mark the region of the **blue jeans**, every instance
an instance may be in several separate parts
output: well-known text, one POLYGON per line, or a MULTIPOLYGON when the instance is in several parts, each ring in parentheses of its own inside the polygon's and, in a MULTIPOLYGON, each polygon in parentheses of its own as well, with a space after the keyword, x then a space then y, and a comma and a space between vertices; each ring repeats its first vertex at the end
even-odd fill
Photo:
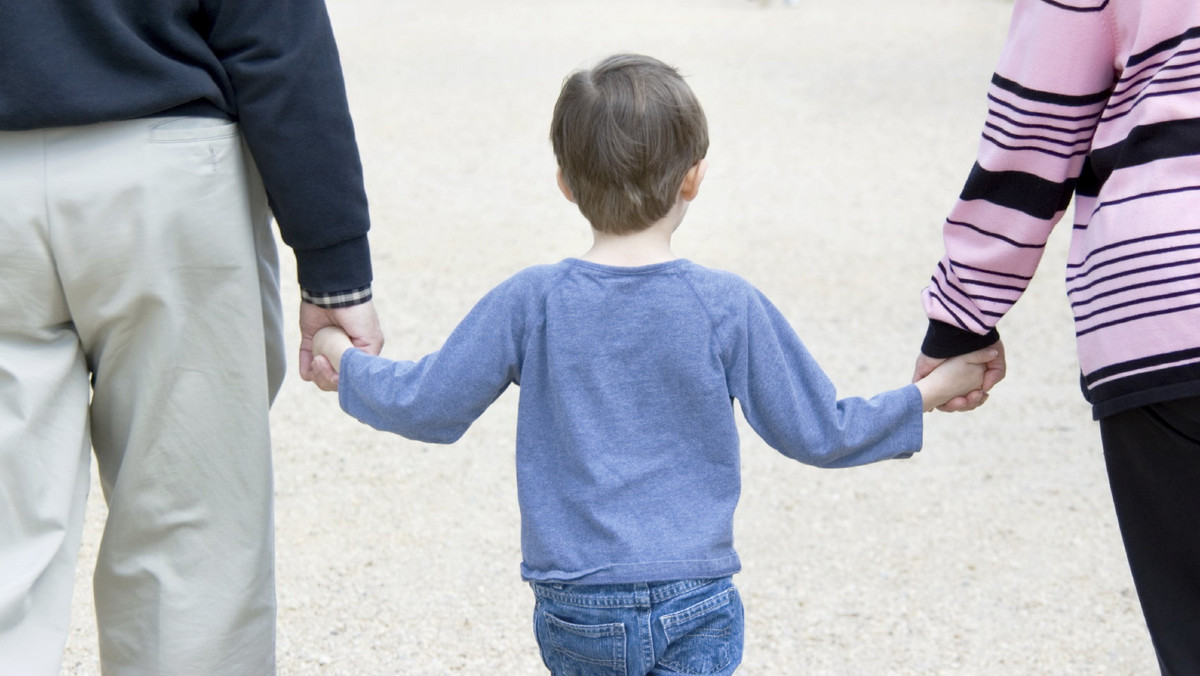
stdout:
POLYGON ((732 674, 741 663, 744 637, 743 605, 730 577, 715 579, 641 584, 593 585, 531 583, 536 599, 534 626, 543 660, 554 676, 634 676, 678 674, 716 676, 732 674))

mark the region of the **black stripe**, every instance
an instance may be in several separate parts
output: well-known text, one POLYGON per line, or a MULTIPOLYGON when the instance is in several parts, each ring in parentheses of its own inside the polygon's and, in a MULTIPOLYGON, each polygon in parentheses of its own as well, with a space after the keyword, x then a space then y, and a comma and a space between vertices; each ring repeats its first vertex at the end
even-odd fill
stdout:
MULTIPOLYGON (((1092 250, 1080 263, 1067 265, 1068 268, 1080 268, 1086 265, 1091 258, 1095 255, 1110 250, 1122 247, 1160 239, 1165 239, 1196 234, 1200 234, 1200 229, 1185 230, 1166 232, 1129 239, 1102 246, 1092 250)), ((1069 281, 1074 278, 1068 278, 1069 281)))
MULTIPOLYGON (((1094 127, 1094 121, 1078 128, 1071 128, 1046 124, 1038 124, 1022 122, 991 109, 990 113, 992 117, 998 118, 1013 126, 1028 129, 1036 129, 1067 134, 1080 134, 1093 132, 1094 127)), ((1082 118, 1090 120, 1090 119, 1097 118, 1099 114, 1082 118)))
MULTIPOLYGON (((946 270, 946 266, 938 262, 937 269, 942 271, 943 279, 946 279, 946 285, 978 304, 981 299, 999 305, 1011 306, 1016 303, 1016 299, 996 298, 968 291, 965 287, 970 286, 979 286, 1000 289, 1000 291, 1015 291, 1018 295, 1025 292, 1025 288, 999 285, 992 283, 966 279, 958 275, 958 270, 954 270, 954 279, 959 281, 961 285, 956 285, 946 270)), ((980 307, 979 312, 988 313, 980 307)))
POLYGON ((1134 290, 1149 288, 1186 280, 1196 280, 1196 275, 1190 274, 1187 275, 1158 279, 1130 285, 1098 293, 1090 298, 1084 300, 1076 301, 1072 300, 1071 304, 1073 308, 1079 308, 1085 305, 1088 305, 1100 299, 1134 290))
POLYGON ((1142 165, 1159 160, 1188 156, 1200 155, 1200 117, 1137 126, 1120 142, 1098 149, 1093 149, 1086 164, 1089 175, 1086 182, 1081 174, 1080 183, 1086 185, 1087 193, 1083 192, 1084 186, 1080 186, 1080 194, 1098 195, 1101 188, 1116 170, 1142 165))
POLYGON ((1200 348, 1190 348, 1190 349, 1123 362, 1098 369, 1085 377, 1083 381, 1089 385, 1095 382, 1122 373, 1160 366, 1177 362, 1200 358, 1200 348))
POLYGON ((1067 106, 1085 106, 1107 101, 1112 89, 1106 89, 1100 92, 1083 95, 1069 95, 1037 90, 1025 87, 996 73, 992 78, 992 84, 1003 90, 1007 91, 1027 100, 1044 103, 1067 106))
POLYGON ((1028 282, 1032 280, 1031 276, 1022 275, 1011 273, 999 272, 973 266, 951 260, 952 267, 964 269, 996 276, 1004 277, 1021 280, 1028 282))
MULTIPOLYGON (((938 292, 934 296, 954 318, 964 330, 968 330, 965 323, 959 314, 953 311, 946 303, 953 304, 963 314, 973 322, 977 324, 982 328, 987 328, 980 319, 974 316, 970 311, 955 300, 951 299, 935 276, 932 281, 938 292)), ((939 268, 942 268, 943 275, 946 275, 944 269, 939 263, 939 268)), ((966 297, 970 295, 960 292, 966 297)), ((950 284, 948 278, 946 283, 950 284)))
POLYGON ((1200 27, 1193 27, 1178 36, 1164 40, 1138 54, 1130 56, 1126 63, 1126 69, 1136 66, 1157 54, 1176 48, 1185 41, 1193 38, 1200 37, 1200 27))
POLYGON ((1182 70, 1200 65, 1200 61, 1195 61, 1183 63, 1172 63, 1172 60, 1200 53, 1200 48, 1197 48, 1178 52, 1162 63, 1147 68, 1140 73, 1126 73, 1119 81, 1109 100, 1114 100, 1124 96, 1135 88, 1150 82, 1167 82, 1182 81, 1190 78, 1170 78, 1163 80, 1156 80, 1159 74, 1167 71, 1182 70))
MULTIPOLYGON (((1083 197, 1098 197, 1103 183, 1095 168, 1093 159, 1090 154, 1085 160, 1076 184, 1076 195, 1083 197)), ((1081 225, 1086 229, 1086 224, 1076 224, 1077 227, 1081 225)), ((1104 179, 1107 180, 1107 174, 1104 179)))
POLYGON ((1150 78, 1152 84, 1160 86, 1158 91, 1148 92, 1149 86, 1136 93, 1129 92, 1121 97, 1113 96, 1107 108, 1112 111, 1132 102, 1136 102, 1142 99, 1162 95, 1166 95, 1175 93, 1195 91, 1195 89, 1162 90, 1161 87, 1165 86, 1191 82, 1197 80, 1198 75, 1188 75, 1190 76, 1158 79, 1154 77, 1150 78))
POLYGON ((1078 322, 1086 321, 1111 312, 1148 303, 1172 299, 1190 295, 1200 294, 1200 288, 1179 291, 1140 298, 1108 306, 1098 309, 1086 314, 1075 315, 1075 320, 1078 322))
POLYGON ((1066 279, 1067 284, 1078 279, 1090 275, 1099 269, 1110 265, 1148 256, 1189 250, 1200 249, 1200 244, 1193 244, 1138 252, 1122 256, 1098 263, 1086 272, 1071 276, 1066 279))
POLYGON ((1125 379, 1113 381, 1096 390, 1084 392, 1085 397, 1092 405, 1092 414, 1095 421, 1126 411, 1162 402, 1184 399, 1200 396, 1200 368, 1193 364, 1167 369, 1160 381, 1152 380, 1144 383, 1141 375, 1129 379, 1136 382, 1126 384, 1125 379))
POLYGON ((1089 128, 1093 126, 1103 111, 1099 109, 1097 112, 1085 115, 1072 116, 1046 113, 1024 109, 1001 99, 992 94, 987 95, 988 100, 998 105, 1003 106, 1023 115, 1033 117, 1037 117, 1068 122, 1079 122, 1091 120, 1094 121, 1088 124, 1089 128))
POLYGON ((1013 151, 1021 151, 1025 150, 1038 152, 1060 158, 1065 159, 1071 159, 1088 153, 1087 149, 1080 150, 1072 153, 1062 153, 1056 152, 1035 146, 1015 146, 1006 144, 984 133, 983 138, 997 146, 1006 150, 1013 151))
POLYGON ((963 201, 985 200, 1001 206, 1016 210, 1042 220, 1049 220, 1067 207, 1073 194, 1074 179, 1060 183, 1047 180, 1026 172, 1014 171, 992 172, 975 163, 960 196, 963 201))
MULTIPOLYGON (((1010 307, 1016 302, 1014 299, 1007 299, 981 295, 976 293, 970 292, 961 286, 954 284, 947 279, 947 286, 956 291, 961 295, 970 299, 978 306, 981 302, 988 302, 1010 307)), ((988 314, 981 306, 979 310, 981 314, 988 314)), ((1016 291, 1021 292, 1021 289, 1015 289, 1016 291)))
POLYGON ((1200 304, 1193 304, 1193 305, 1174 307, 1121 318, 1093 326, 1086 329, 1076 331, 1076 336, 1081 337, 1098 330, 1125 323, 1142 319, 1196 309, 1200 309, 1200 304))
MULTIPOLYGON (((958 291, 961 295, 969 298, 977 304, 980 302, 988 302, 993 303, 1011 308, 1015 301, 991 297, 972 294, 965 291, 952 284, 947 284, 951 289, 958 291)), ((979 314, 993 316, 1003 316, 1003 312, 991 311, 982 308, 978 308, 979 314)), ((955 303, 956 307, 966 310, 960 305, 955 303)), ((954 301, 947 298, 950 302, 954 303, 954 301)), ((939 292, 943 290, 939 286, 939 292)))
MULTIPOLYGON (((1015 291, 1022 294, 1026 288, 1022 287, 1001 284, 966 278, 960 275, 958 278, 964 285, 976 286, 1005 291, 1015 291)), ((986 300, 993 300, 999 302, 1006 302, 1010 303, 1013 301, 1001 301, 1000 299, 988 298, 986 300)), ((976 297, 977 299, 983 297, 976 297)))
POLYGON ((1119 272, 1119 273, 1096 279, 1073 289, 1068 289, 1068 295, 1083 292, 1099 284, 1123 277, 1149 272, 1157 271, 1180 266, 1200 264, 1200 259, 1193 258, 1137 268, 1119 272))
POLYGON ((1183 186, 1183 187, 1153 191, 1137 194, 1114 200, 1102 202, 1096 206, 1092 213, 1093 217, 1097 213, 1102 209, 1111 206, 1116 206, 1137 200, 1200 190, 1200 186, 1183 186))
POLYGON ((1079 7, 1055 1, 1056 0, 1041 0, 1046 4, 1066 10, 1083 13, 1102 12, 1107 6, 1110 0, 1103 0, 1099 6, 1093 7, 1079 7))
POLYGON ((1011 139, 1019 141, 1038 141, 1070 148, 1081 144, 1086 145, 1090 145, 1090 137, 1080 140, 1061 140, 1039 135, 1020 135, 1012 133, 993 123, 987 122, 984 127, 992 129, 1011 139))
POLYGON ((969 223, 947 219, 948 224, 966 228, 976 232, 1005 242, 1014 247, 1038 249, 1043 248, 1043 244, 1032 244, 1022 243, 1002 235, 985 230, 975 225, 969 223))
MULTIPOLYGON (((1025 293, 1025 286, 1002 285, 1002 283, 994 282, 986 282, 975 277, 967 277, 961 274, 959 270, 955 268, 954 275, 966 286, 980 286, 990 288, 1000 289, 1000 291, 1014 291, 1017 293, 1025 293)), ((1012 303, 1012 301, 1004 301, 1004 303, 1012 303)), ((954 262, 950 263, 954 269, 954 262)), ((993 298, 991 300, 998 300, 993 298)))
POLYGON ((1093 404, 1093 415, 1098 418, 1158 402, 1200 395, 1200 364, 1194 363, 1164 368, 1160 370, 1117 378, 1084 393, 1093 404))
POLYGON ((1132 106, 1127 110, 1104 117, 1100 120, 1103 123, 1111 122, 1132 114, 1136 110, 1138 105, 1147 99, 1167 96, 1196 93, 1200 91, 1200 87, 1145 93, 1140 95, 1132 106))
POLYGON ((952 298, 947 292, 947 290, 952 291, 963 297, 971 299, 972 295, 963 288, 956 284, 954 280, 947 271, 943 265, 939 262, 938 269, 942 274, 942 281, 944 285, 935 280, 935 285, 940 293, 944 296, 946 301, 952 304, 968 316, 975 320, 975 317, 970 310, 952 298))
POLYGON ((965 331, 966 329, 965 325, 955 312, 949 307, 939 294, 933 294, 933 299, 938 302, 947 313, 953 318, 957 325, 965 331))

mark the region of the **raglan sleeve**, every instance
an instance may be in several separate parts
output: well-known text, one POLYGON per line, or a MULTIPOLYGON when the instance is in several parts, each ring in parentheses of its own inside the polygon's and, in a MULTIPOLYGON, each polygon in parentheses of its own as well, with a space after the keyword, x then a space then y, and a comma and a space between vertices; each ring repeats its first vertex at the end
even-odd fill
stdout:
POLYGON ((416 361, 396 361, 351 349, 343 355, 340 366, 339 402, 343 410, 367 425, 412 439, 433 443, 452 443, 461 437, 475 420, 513 383, 519 383, 526 329, 527 298, 521 291, 529 286, 517 279, 510 279, 480 300, 452 332, 440 349, 416 361))
POLYGON ((921 351, 932 357, 948 357, 986 347, 997 340, 996 324, 1025 291, 1035 272, 1052 229, 1063 216, 1076 189, 1095 132, 1115 80, 1115 41, 1109 0, 1016 0, 1007 39, 987 93, 988 109, 976 161, 943 227, 944 253, 921 297, 930 325, 921 351))
POLYGON ((725 341, 728 385, 750 426, 765 442, 789 458, 814 466, 839 468, 910 456, 921 448, 923 430, 921 393, 913 384, 868 398, 838 398, 836 388, 780 312, 758 290, 750 289, 746 294, 744 314, 734 321, 725 341))

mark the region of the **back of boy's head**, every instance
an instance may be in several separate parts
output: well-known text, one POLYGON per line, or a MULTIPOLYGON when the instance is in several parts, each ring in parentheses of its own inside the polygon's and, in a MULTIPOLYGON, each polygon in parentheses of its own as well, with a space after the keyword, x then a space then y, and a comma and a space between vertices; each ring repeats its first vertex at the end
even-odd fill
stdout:
POLYGON ((640 231, 666 216, 675 203, 686 173, 706 155, 709 142, 705 115, 696 97, 675 69, 649 56, 623 54, 609 57, 590 70, 576 71, 565 80, 552 117, 551 139, 558 165, 577 205, 595 230, 612 234, 627 234, 640 231))

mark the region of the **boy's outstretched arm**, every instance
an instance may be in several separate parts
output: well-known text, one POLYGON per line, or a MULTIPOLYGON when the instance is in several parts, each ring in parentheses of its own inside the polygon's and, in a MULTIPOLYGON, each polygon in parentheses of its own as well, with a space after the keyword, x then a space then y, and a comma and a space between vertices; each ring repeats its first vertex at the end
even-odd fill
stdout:
POLYGON ((451 443, 461 437, 475 420, 512 384, 518 383, 527 317, 539 296, 528 288, 529 277, 518 274, 498 286, 482 298, 452 332, 440 348, 415 361, 388 359, 372 355, 361 349, 350 349, 341 336, 327 332, 321 334, 319 349, 326 351, 321 359, 337 365, 339 402, 343 410, 360 421, 377 429, 396 433, 410 439, 432 443, 451 443))
POLYGON ((921 448, 923 396, 919 388, 912 384, 867 397, 839 397, 836 387, 809 352, 785 318, 759 291, 748 293, 745 317, 729 324, 730 334, 723 340, 727 345, 727 381, 730 394, 739 401, 746 421, 765 442, 788 457, 815 467, 840 468, 911 456, 921 448))
POLYGON ((923 409, 928 412, 953 400, 978 391, 986 391, 987 385, 985 381, 990 366, 1001 354, 995 346, 944 360, 915 383, 922 396, 923 409))

